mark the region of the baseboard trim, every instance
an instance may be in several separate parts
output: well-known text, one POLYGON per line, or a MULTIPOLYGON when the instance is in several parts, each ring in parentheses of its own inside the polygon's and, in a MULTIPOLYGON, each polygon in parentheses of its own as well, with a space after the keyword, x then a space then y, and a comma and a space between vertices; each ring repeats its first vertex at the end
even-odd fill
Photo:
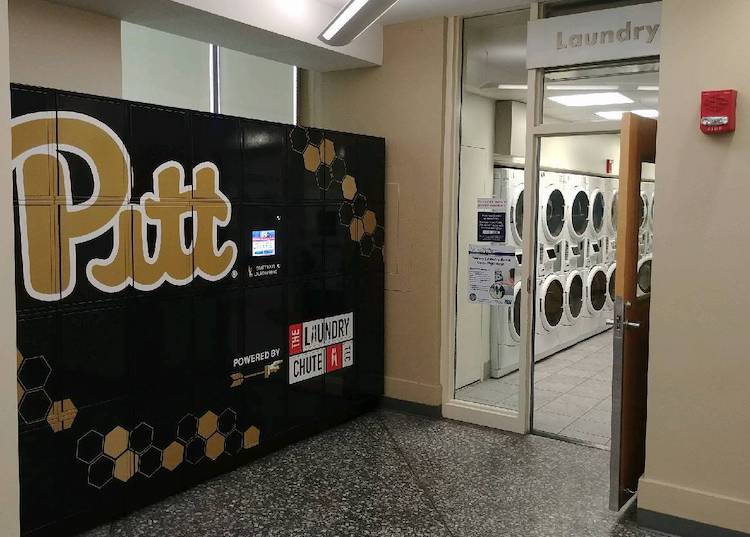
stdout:
POLYGON ((410 414, 414 414, 434 418, 442 418, 442 411, 441 406, 435 406, 387 397, 383 397, 381 400, 381 408, 410 414))
POLYGON ((750 534, 733 530, 710 525, 695 521, 681 518, 674 516, 643 509, 637 509, 637 521, 640 526, 681 537, 750 537, 750 534))

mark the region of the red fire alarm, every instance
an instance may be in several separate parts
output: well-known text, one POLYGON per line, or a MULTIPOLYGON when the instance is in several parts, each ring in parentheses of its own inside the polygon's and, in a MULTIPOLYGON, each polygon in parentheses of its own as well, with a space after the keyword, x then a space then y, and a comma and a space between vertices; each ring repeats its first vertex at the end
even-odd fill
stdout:
POLYGON ((736 113, 736 108, 737 90, 715 90, 701 92, 701 115, 700 128, 703 133, 708 134, 717 134, 735 131, 736 113))

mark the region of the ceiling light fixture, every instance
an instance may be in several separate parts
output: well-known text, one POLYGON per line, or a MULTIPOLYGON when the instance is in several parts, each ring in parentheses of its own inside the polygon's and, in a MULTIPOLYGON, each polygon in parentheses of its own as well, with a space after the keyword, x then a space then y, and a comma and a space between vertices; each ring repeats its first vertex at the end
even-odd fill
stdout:
POLYGON ((526 91, 528 88, 528 86, 524 84, 499 84, 496 89, 505 90, 522 90, 526 91))
POLYGON ((610 91, 617 90, 620 88, 615 85, 578 85, 580 86, 572 85, 556 85, 547 85, 546 88, 548 90, 559 91, 610 91))
MULTIPOLYGON (((621 120, 623 114, 627 111, 601 111, 596 113, 596 115, 604 119, 611 120, 621 120)), ((658 110, 652 109, 642 109, 640 110, 631 110, 630 112, 643 117, 652 118, 658 118, 658 110)))
POLYGON ((574 107, 603 106, 617 104, 629 104, 635 101, 618 92, 604 92, 602 93, 595 93, 568 95, 564 95, 548 97, 551 100, 565 106, 574 107))
POLYGON ((332 46, 343 46, 348 44, 367 29, 399 0, 350 0, 332 20, 318 38, 325 43, 332 46))
POLYGON ((649 86, 645 85, 643 86, 638 86, 637 89, 639 91, 659 91, 659 86, 649 86))

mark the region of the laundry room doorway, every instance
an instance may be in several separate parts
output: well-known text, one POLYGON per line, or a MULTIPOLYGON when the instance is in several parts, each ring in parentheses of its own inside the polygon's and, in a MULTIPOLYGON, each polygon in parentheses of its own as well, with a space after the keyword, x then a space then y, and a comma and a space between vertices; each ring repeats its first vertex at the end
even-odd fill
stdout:
MULTIPOLYGON (((617 296, 618 250, 623 241, 631 238, 622 235, 621 173, 624 161, 622 129, 625 117, 658 117, 659 62, 618 62, 581 68, 560 68, 531 72, 539 79, 534 124, 530 126, 531 179, 536 191, 535 218, 536 240, 530 253, 535 261, 528 287, 532 288, 532 338, 530 426, 534 433, 610 450, 617 421, 613 396, 618 382, 613 322, 617 296)), ((648 162, 638 172, 636 221, 632 242, 637 245, 632 277, 637 280, 636 269, 642 278, 638 296, 649 294, 653 239, 653 210, 655 166, 648 162)))

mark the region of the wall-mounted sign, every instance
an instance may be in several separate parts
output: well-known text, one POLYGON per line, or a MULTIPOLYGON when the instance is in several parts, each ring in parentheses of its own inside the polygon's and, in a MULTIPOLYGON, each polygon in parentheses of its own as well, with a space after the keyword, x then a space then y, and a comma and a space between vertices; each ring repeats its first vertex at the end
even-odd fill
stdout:
POLYGON ((505 243, 506 239, 506 223, 507 205, 506 200, 491 198, 478 198, 477 203, 477 241, 482 242, 505 243))
POLYGON ((294 324, 289 326, 289 384, 293 384, 332 372, 353 365, 353 335, 354 313, 348 313, 332 317, 294 324))
POLYGON ((648 3, 533 21, 528 23, 527 52, 527 69, 582 64, 588 63, 660 55, 661 15, 661 2, 648 3))
POLYGON ((514 297, 515 277, 517 262, 515 249, 504 246, 482 244, 484 245, 469 245, 468 288, 468 298, 470 302, 500 305, 512 305, 514 297))

